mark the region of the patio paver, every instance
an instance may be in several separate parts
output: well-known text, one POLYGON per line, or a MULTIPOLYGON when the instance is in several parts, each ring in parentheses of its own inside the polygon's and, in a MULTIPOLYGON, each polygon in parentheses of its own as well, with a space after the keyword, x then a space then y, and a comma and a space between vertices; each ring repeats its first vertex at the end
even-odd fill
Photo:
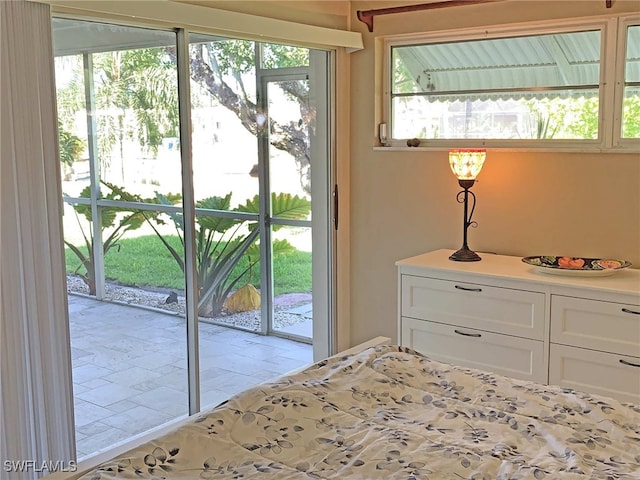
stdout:
MULTIPOLYGON (((186 357, 186 334, 184 318, 174 315, 104 302, 78 295, 68 295, 75 409, 77 454, 80 459, 177 417, 188 413, 186 357)), ((201 405, 203 409, 214 406, 232 395, 253 385, 270 380, 301 366, 312 362, 312 345, 277 337, 265 336, 211 324, 199 322, 201 405)))

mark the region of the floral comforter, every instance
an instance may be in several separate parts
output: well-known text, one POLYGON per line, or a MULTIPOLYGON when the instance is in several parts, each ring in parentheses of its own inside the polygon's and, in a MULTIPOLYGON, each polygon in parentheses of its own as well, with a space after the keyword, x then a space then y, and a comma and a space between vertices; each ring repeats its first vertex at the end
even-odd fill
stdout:
POLYGON ((377 346, 351 356, 326 360, 296 374, 248 390, 155 441, 143 445, 85 475, 83 479, 335 479, 401 479, 406 480, 479 479, 640 479, 640 405, 622 404, 609 398, 510 379, 481 371, 442 364, 401 346, 377 346))

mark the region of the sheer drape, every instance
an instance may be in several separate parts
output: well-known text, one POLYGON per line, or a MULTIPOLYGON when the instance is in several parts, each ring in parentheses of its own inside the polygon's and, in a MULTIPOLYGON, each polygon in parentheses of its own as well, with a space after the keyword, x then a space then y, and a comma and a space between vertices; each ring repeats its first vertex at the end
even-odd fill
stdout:
POLYGON ((0 456, 0 478, 9 480, 36 478, 67 465, 74 455, 73 401, 61 225, 61 200, 55 107, 55 94, 49 6, 21 1, 0 1, 0 103, 1 107, 0 166, 0 384, 0 456))

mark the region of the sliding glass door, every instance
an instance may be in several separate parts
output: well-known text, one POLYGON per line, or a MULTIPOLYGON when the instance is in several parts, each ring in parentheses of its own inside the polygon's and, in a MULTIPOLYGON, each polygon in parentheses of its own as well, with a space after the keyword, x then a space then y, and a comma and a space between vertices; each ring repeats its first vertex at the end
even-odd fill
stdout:
POLYGON ((78 455, 87 455, 136 433, 226 399, 231 394, 327 355, 330 351, 332 236, 329 195, 331 182, 329 52, 192 33, 53 18, 61 160, 63 164, 64 219, 70 310, 78 455))
POLYGON ((69 296, 77 454, 81 458, 109 445, 188 413, 188 385, 186 371, 187 338, 184 320, 174 317, 184 302, 184 251, 167 226, 156 222, 163 217, 181 215, 181 207, 156 202, 157 192, 180 192, 181 163, 175 140, 179 128, 178 109, 177 64, 168 51, 176 46, 175 32, 60 19, 53 20, 62 180, 68 291, 77 295, 69 296), (165 245, 167 241, 175 246, 175 259, 165 245), (125 311, 124 306, 132 304, 145 308, 125 311), (161 315, 162 310, 175 315, 161 315))

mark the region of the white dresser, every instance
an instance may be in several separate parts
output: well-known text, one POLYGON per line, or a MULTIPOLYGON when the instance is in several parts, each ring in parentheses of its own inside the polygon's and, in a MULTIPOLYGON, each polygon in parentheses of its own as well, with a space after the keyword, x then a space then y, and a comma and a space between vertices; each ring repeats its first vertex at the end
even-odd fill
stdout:
POLYGON ((517 257, 481 253, 482 260, 478 262, 455 262, 448 259, 452 250, 438 250, 397 262, 399 295, 398 342, 440 361, 486 370, 521 379, 556 384, 575 389, 597 393, 640 404, 640 270, 627 268, 609 276, 563 276, 540 273, 517 257))

